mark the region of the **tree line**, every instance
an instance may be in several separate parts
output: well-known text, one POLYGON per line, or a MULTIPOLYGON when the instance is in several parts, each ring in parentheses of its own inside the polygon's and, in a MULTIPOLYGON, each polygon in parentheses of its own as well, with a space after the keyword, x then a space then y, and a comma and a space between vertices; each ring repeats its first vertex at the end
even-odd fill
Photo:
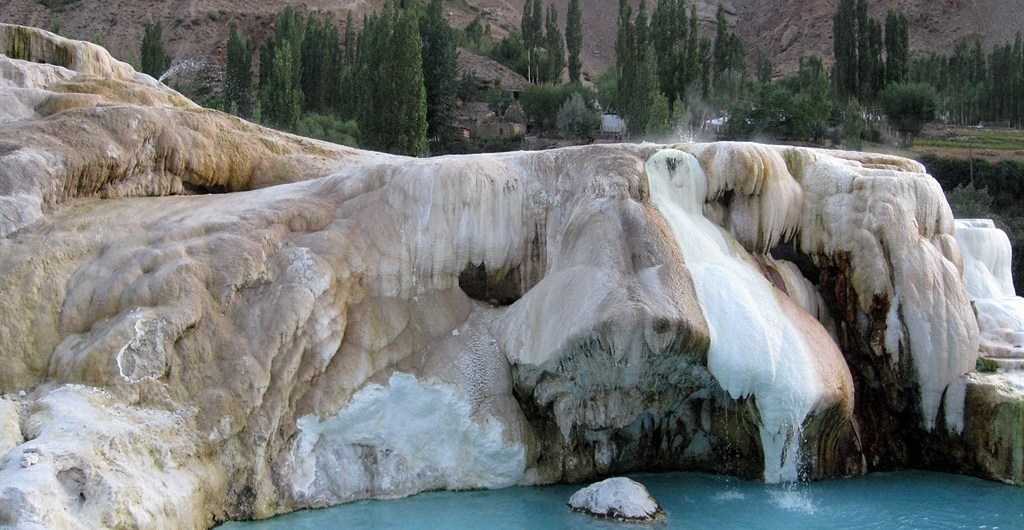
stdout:
POLYGON ((444 18, 442 0, 431 0, 425 5, 410 0, 388 2, 381 11, 365 17, 358 31, 350 13, 341 27, 325 16, 315 13, 304 15, 288 6, 276 18, 274 34, 259 47, 259 75, 253 77, 253 60, 258 51, 250 38, 243 37, 233 23, 227 43, 224 98, 227 109, 241 116, 302 134, 312 128, 317 136, 381 151, 417 156, 429 154, 429 142, 443 144, 451 137, 457 80, 457 35, 444 18))
POLYGON ((932 85, 939 95, 939 113, 942 118, 953 124, 975 125, 982 121, 1003 122, 1018 128, 1024 126, 1024 48, 1019 32, 1013 42, 996 45, 986 54, 979 40, 959 40, 950 54, 933 52, 910 61, 909 76, 911 80, 932 85))
MULTIPOLYGON (((441 1, 392 0, 379 12, 363 18, 360 32, 349 15, 342 25, 315 13, 304 15, 288 7, 278 15, 274 34, 258 47, 233 25, 227 44, 224 107, 245 117, 297 132, 334 125, 336 136, 369 148, 409 154, 444 151, 451 138, 456 100, 473 91, 471 79, 460 79, 455 61, 459 44, 490 56, 522 74, 535 86, 521 104, 527 121, 541 133, 556 128, 558 111, 579 91, 588 114, 579 118, 591 125, 598 106, 626 118, 633 136, 665 134, 673 125, 705 126, 711 117, 728 124, 718 127, 719 136, 838 143, 857 148, 861 141, 878 139, 881 115, 908 143, 924 123, 936 117, 955 124, 976 124, 982 120, 1024 126, 1024 52, 1020 38, 985 52, 979 42, 959 41, 952 53, 909 58, 909 22, 900 10, 889 10, 883 21, 869 16, 866 0, 840 0, 833 17, 833 67, 829 72, 818 55, 801 57, 797 74, 776 78, 771 60, 762 54, 749 55, 746 45, 728 22, 724 7, 719 4, 713 34, 702 35, 694 4, 681 0, 656 0, 650 13, 644 0, 634 10, 626 0, 620 0, 614 68, 595 79, 596 91, 581 84, 582 16, 579 0, 570 0, 564 27, 560 25, 554 3, 524 0, 519 29, 490 44, 490 28, 478 17, 462 31, 454 31, 445 20, 441 1), (562 88, 566 73, 570 89, 562 88)), ((169 64, 157 24, 147 25, 141 55, 144 70, 158 76, 169 64)))

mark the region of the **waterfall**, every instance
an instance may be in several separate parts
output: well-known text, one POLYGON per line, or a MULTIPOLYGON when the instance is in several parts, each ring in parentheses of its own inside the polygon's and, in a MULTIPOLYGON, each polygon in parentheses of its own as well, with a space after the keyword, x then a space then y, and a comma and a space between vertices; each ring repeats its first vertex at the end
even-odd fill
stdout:
POLYGON ((709 326, 711 341, 708 357, 708 368, 722 387, 734 399, 754 397, 762 421, 759 427, 765 462, 764 477, 766 482, 797 481, 798 477, 801 425, 824 393, 824 387, 802 333, 787 316, 776 297, 781 296, 751 263, 749 255, 730 234, 703 216, 703 208, 708 186, 708 178, 693 155, 677 150, 663 150, 650 158, 646 166, 652 203, 663 215, 682 253, 694 282, 701 308, 709 326))

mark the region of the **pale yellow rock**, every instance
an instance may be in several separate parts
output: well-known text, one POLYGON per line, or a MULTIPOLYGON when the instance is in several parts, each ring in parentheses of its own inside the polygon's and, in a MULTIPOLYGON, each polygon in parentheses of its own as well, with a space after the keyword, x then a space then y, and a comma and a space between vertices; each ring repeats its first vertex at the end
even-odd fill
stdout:
POLYGON ((16 400, 3 396, 0 400, 0 460, 3 460, 5 454, 8 450, 21 444, 24 440, 20 426, 20 405, 16 400))
MULTIPOLYGON (((808 382, 785 376, 766 384, 765 403, 729 395, 743 384, 717 376, 708 367, 714 338, 693 274, 668 222, 651 201, 649 162, 662 149, 648 144, 600 146, 413 160, 297 138, 201 108, 98 49, 37 30, 0 24, 0 51, 18 46, 20 56, 60 66, 0 56, 0 91, 12 103, 0 112, 0 394, 28 391, 17 414, 0 407, 0 447, 11 446, 0 465, 0 523, 20 528, 205 528, 225 519, 260 518, 307 507, 432 490, 542 483, 663 465, 753 474, 765 416, 775 421, 785 411, 767 398, 808 388, 808 382), (722 446, 742 455, 743 469, 726 467, 722 446)), ((679 146, 699 158, 710 181, 696 200, 730 258, 753 271, 774 245, 793 236, 807 242, 808 254, 865 251, 865 267, 882 278, 854 278, 857 291, 901 300, 917 320, 893 321, 914 337, 919 326, 948 327, 922 354, 916 341, 896 338, 915 359, 926 358, 940 367, 909 376, 931 393, 977 351, 976 323, 956 281, 956 245, 945 245, 952 223, 925 176, 883 169, 918 170, 912 161, 749 144, 679 146), (875 194, 892 194, 891 205, 924 228, 893 235, 844 202, 870 203, 875 194), (922 281, 944 282, 934 296, 904 294, 922 281), (905 255, 876 252, 880 240, 909 245, 905 255)), ((789 374, 807 374, 813 391, 801 394, 810 445, 852 443, 853 390, 848 369, 825 325, 820 292, 800 280, 798 269, 776 263, 789 296, 766 281, 757 284, 780 309, 771 317, 816 357, 788 355, 764 362, 789 374)), ((751 378, 776 379, 751 367, 751 378)))

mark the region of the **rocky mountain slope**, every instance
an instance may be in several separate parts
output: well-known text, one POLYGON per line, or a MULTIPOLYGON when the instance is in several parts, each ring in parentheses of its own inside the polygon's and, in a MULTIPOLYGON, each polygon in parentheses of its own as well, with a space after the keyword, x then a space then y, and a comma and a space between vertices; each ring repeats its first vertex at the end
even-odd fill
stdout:
MULTIPOLYGON (((269 33, 275 14, 288 5, 311 11, 327 12, 341 22, 349 10, 358 16, 377 9, 384 0, 312 0, 236 1, 222 0, 181 2, 168 0, 52 0, 45 5, 39 0, 9 0, 0 6, 0 21, 44 27, 59 24, 62 34, 77 39, 100 38, 116 57, 130 62, 137 58, 145 22, 162 21, 169 52, 179 59, 222 60, 229 22, 235 21, 258 40, 269 33)), ((799 0, 722 0, 729 17, 748 44, 751 61, 762 52, 775 59, 778 74, 793 71, 801 54, 816 53, 831 61, 833 1, 799 0)), ((876 0, 868 2, 872 15, 883 18, 887 9, 899 7, 907 13, 911 26, 911 52, 949 50, 958 38, 980 38, 987 44, 1006 42, 1023 29, 1019 3, 1009 0, 876 0)), ((584 71, 594 77, 613 63, 618 0, 583 0, 584 71)), ((449 19, 454 26, 463 27, 478 14, 492 26, 496 36, 503 36, 508 28, 518 28, 522 5, 520 0, 448 0, 449 19)), ((705 31, 712 33, 717 1, 696 0, 705 31)), ((568 0, 555 0, 563 24, 568 0)))

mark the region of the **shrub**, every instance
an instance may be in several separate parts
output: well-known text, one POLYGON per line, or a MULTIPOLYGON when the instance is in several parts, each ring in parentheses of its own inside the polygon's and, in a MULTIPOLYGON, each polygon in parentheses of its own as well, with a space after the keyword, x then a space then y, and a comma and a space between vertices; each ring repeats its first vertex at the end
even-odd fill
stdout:
POLYGON ((914 137, 919 134, 924 125, 934 119, 938 102, 938 97, 935 90, 931 85, 923 83, 899 83, 887 87, 880 95, 882 109, 888 119, 891 126, 900 134, 903 145, 912 146, 914 137))
POLYGON ((572 138, 580 140, 587 138, 592 138, 600 126, 600 119, 595 111, 587 106, 579 92, 573 92, 571 96, 566 100, 558 112, 556 120, 558 128, 565 138, 572 138))
POLYGON ((303 115, 298 121, 295 130, 296 134, 337 144, 353 147, 358 147, 359 139, 359 131, 358 124, 353 120, 343 121, 333 116, 313 113, 303 115))

